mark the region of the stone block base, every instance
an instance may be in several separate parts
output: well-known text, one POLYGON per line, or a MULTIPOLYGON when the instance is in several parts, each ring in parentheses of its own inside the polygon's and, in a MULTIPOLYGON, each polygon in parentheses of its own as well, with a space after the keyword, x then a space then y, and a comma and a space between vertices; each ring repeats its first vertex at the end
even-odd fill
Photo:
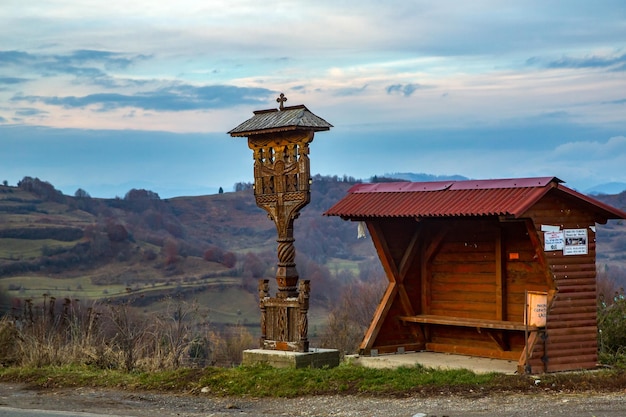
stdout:
POLYGON ((340 355, 338 350, 334 349, 320 349, 312 348, 307 352, 299 352, 259 349, 252 349, 243 351, 243 365, 267 364, 273 367, 280 368, 304 368, 309 367, 313 368, 332 367, 338 366, 340 362, 340 355))

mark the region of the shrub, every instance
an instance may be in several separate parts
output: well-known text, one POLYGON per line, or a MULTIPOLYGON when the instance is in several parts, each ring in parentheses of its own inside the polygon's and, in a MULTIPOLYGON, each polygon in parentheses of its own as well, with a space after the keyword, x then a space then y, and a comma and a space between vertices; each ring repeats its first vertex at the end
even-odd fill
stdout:
POLYGON ((16 328, 14 321, 9 319, 8 317, 0 318, 0 366, 6 366, 15 364, 18 360, 17 344, 19 340, 19 334, 16 328))
POLYGON ((614 293, 612 297, 601 297, 598 304, 598 318, 599 340, 600 355, 602 360, 609 363, 622 362, 626 365, 626 300, 623 288, 614 293))

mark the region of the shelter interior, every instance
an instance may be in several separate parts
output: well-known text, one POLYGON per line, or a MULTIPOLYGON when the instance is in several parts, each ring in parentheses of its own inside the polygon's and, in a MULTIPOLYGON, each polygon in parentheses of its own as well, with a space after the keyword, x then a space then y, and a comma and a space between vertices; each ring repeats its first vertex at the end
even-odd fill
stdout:
MULTIPOLYGON (((431 219, 419 221, 395 218, 381 220, 369 224, 370 233, 383 254, 382 259, 390 284, 384 297, 384 304, 389 309, 375 336, 385 344, 377 347, 380 353, 395 352, 399 347, 409 350, 425 350, 460 353, 515 360, 519 359, 525 347, 525 332, 538 330, 535 326, 525 326, 526 291, 548 292, 553 284, 537 261, 536 247, 529 236, 529 230, 535 233, 532 223, 525 220, 501 222, 497 219, 469 218, 455 220, 431 219)), ((361 348, 369 352, 375 346, 368 339, 361 348)))

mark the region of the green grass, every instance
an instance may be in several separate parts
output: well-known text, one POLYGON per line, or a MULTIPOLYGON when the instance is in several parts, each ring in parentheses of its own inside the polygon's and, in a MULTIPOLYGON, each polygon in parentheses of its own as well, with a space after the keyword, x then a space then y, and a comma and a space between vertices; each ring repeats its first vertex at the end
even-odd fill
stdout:
POLYGON ((0 238, 0 260, 10 260, 14 259, 27 260, 35 259, 42 256, 44 248, 52 250, 60 248, 68 249, 74 247, 77 242, 65 242, 56 240, 48 239, 30 240, 26 239, 0 238))
POLYGON ((20 382, 39 387, 72 387, 83 386, 137 390, 171 391, 197 394, 203 392, 219 396, 280 397, 292 397, 329 394, 403 397, 409 395, 486 395, 490 393, 538 393, 547 391, 580 393, 594 391, 614 392, 623 391, 626 374, 623 370, 603 370, 592 372, 549 374, 543 375, 539 379, 522 375, 476 374, 467 370, 441 370, 417 366, 408 368, 388 369, 374 369, 344 364, 333 369, 311 369, 273 368, 266 366, 223 368, 184 369, 154 372, 129 372, 98 369, 86 366, 74 366, 31 368, 0 368, 0 382, 20 382))
POLYGON ((31 298, 36 301, 42 298, 43 293, 57 297, 66 297, 77 298, 83 300, 91 300, 124 293, 126 289, 124 285, 95 286, 91 282, 90 278, 86 276, 71 278, 52 278, 45 276, 13 276, 15 277, 0 278, 0 284, 5 290, 12 287, 16 289, 20 287, 24 289, 19 291, 9 291, 8 295, 23 298, 31 298), (103 294, 105 287, 108 294, 103 294))
POLYGON ((478 375, 468 371, 444 371, 418 367, 392 370, 386 369, 371 369, 346 364, 333 369, 309 369, 273 368, 264 366, 225 368, 185 369, 147 373, 143 372, 125 373, 121 371, 101 370, 84 366, 73 366, 34 368, 12 368, 0 369, 0 381, 16 381, 25 382, 35 386, 58 387, 91 386, 125 388, 144 390, 171 390, 197 392, 203 388, 212 394, 223 396, 286 397, 322 394, 363 394, 378 395, 412 391, 420 387, 474 386, 478 384, 488 384, 494 382, 495 374, 478 375))
POLYGON ((353 273, 353 275, 358 276, 359 272, 359 262, 343 259, 336 258, 332 258, 327 261, 326 266, 332 273, 336 273, 343 270, 347 270, 353 273))

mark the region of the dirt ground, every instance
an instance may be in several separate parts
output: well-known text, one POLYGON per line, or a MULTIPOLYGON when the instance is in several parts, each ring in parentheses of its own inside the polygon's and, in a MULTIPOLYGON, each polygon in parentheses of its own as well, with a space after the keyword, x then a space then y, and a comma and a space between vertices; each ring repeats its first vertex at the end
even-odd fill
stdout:
POLYGON ((402 417, 519 416, 575 416, 616 417, 626 415, 626 393, 544 394, 504 394, 486 395, 470 392, 460 395, 444 395, 414 396, 406 398, 385 398, 354 396, 315 396, 285 399, 223 398, 204 395, 176 395, 171 393, 135 392, 87 388, 69 389, 32 389, 22 384, 11 384, 1 383, 0 388, 0 410, 21 409, 38 409, 81 412, 107 415, 145 417, 172 416, 202 417, 249 416, 270 417, 285 416, 354 417, 359 416, 402 417))

